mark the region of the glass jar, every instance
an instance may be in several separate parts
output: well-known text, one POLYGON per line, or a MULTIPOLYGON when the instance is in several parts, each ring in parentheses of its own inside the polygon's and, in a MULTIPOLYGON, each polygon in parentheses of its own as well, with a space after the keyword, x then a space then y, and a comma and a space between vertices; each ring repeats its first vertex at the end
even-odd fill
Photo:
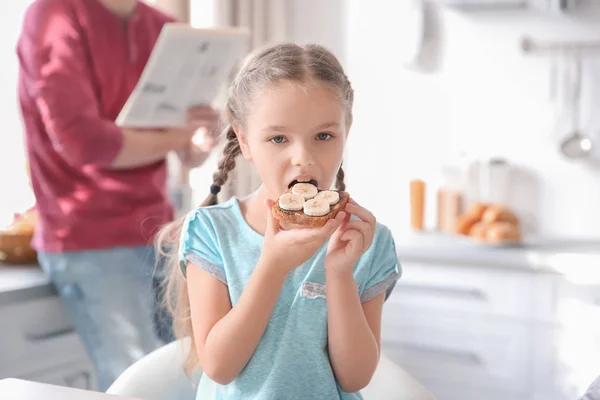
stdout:
POLYGON ((442 181, 437 193, 437 227, 439 232, 452 233, 456 231, 458 219, 462 212, 465 206, 466 198, 469 193, 470 187, 470 170, 471 162, 465 153, 461 153, 450 162, 443 167, 441 172, 442 176, 442 181))
POLYGON ((511 177, 512 166, 506 159, 494 157, 483 161, 479 163, 479 201, 486 203, 492 203, 507 204, 509 201, 509 196, 511 177))

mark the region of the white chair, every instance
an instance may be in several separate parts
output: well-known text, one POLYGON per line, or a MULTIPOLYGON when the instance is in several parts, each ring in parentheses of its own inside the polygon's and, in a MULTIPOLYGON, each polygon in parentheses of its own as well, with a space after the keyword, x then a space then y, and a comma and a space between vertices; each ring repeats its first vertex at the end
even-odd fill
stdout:
MULTIPOLYGON (((183 365, 189 346, 189 338, 168 344, 158 349, 139 360, 122 373, 106 392, 109 394, 132 397, 144 400, 162 400, 169 399, 194 400, 196 391, 191 382, 183 372, 183 365)), ((378 367, 368 387, 361 391, 365 400, 436 400, 433 395, 406 372, 388 359, 382 354, 378 367)), ((194 378, 195 383, 200 378, 201 371, 194 378)))

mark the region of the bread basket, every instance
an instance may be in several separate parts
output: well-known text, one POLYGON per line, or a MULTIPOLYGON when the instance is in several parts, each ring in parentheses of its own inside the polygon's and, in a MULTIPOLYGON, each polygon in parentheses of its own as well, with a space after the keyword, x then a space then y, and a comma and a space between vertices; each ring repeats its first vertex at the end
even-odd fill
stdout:
POLYGON ((33 235, 33 233, 25 232, 0 231, 0 263, 19 264, 28 264, 37 262, 37 253, 31 246, 33 235))
POLYGON ((31 244, 37 223, 38 217, 36 209, 33 208, 16 217, 15 221, 6 229, 0 229, 0 263, 19 264, 28 264, 37 262, 37 252, 32 248, 31 244))

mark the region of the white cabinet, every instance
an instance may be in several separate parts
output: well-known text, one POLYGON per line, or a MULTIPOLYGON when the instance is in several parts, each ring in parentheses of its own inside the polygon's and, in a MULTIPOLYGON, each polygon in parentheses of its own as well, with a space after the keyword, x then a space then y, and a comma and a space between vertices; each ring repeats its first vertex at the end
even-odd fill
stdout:
POLYGON ((396 303, 410 307, 423 308, 431 310, 442 310, 452 312, 469 313, 490 316, 504 316, 525 319, 531 318, 536 312, 535 304, 532 300, 531 294, 535 287, 534 274, 510 273, 495 269, 457 266, 448 266, 429 263, 410 263, 403 266, 403 273, 394 295, 389 298, 387 303, 396 303))
POLYGON ((386 352, 391 357, 402 360, 402 365, 421 378, 429 379, 435 377, 437 382, 464 387, 475 387, 497 393, 509 389, 514 393, 528 393, 533 376, 530 368, 531 356, 528 352, 530 332, 526 326, 515 324, 503 324, 483 318, 466 320, 460 316, 437 311, 426 314, 413 311, 402 313, 403 318, 390 320, 386 314, 382 332, 382 342, 386 352))
MULTIPOLYGON (((438 400, 469 400, 473 399, 480 400, 533 400, 528 394, 516 393, 506 390, 494 391, 466 385, 458 385, 433 379, 428 382, 428 387, 436 396, 438 400)), ((554 399, 544 398, 543 400, 558 400, 554 399)))
POLYGON ((472 265, 457 265, 420 261, 416 262, 403 262, 403 275, 384 307, 382 326, 382 347, 386 354, 429 387, 440 400, 520 399, 527 400, 571 400, 579 396, 600 372, 600 364, 597 360, 600 353, 600 287, 579 285, 567 281, 560 275, 472 265))
POLYGON ((2 324, 0 331, 0 378, 14 377, 78 387, 85 384, 87 389, 93 389, 95 385, 92 365, 89 360, 78 336, 75 332, 60 298, 56 296, 46 296, 29 301, 11 304, 0 309, 0 320, 2 324))

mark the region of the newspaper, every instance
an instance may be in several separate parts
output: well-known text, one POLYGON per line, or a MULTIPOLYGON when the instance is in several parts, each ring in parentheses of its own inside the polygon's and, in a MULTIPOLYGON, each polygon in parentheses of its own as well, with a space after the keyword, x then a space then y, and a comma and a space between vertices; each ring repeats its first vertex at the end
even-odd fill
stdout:
POLYGON ((249 32, 244 29, 230 28, 198 29, 182 23, 168 23, 163 27, 143 72, 138 82, 116 120, 117 126, 136 128, 167 128, 184 126, 186 122, 186 112, 189 107, 199 105, 211 105, 227 81, 234 66, 248 50, 249 32))

